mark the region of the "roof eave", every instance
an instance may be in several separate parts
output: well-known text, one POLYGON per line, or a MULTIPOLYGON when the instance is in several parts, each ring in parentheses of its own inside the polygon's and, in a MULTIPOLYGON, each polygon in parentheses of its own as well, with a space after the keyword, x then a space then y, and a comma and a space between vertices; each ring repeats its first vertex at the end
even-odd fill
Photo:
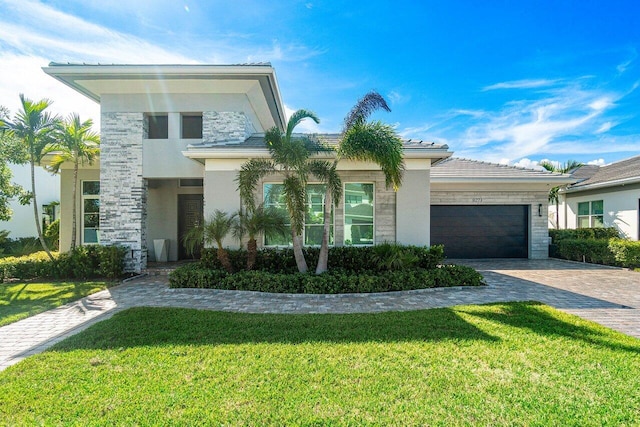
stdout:
POLYGON ((597 183, 582 185, 575 187, 570 187, 565 189, 561 189, 560 192, 565 193, 574 193, 591 190, 626 185, 640 183, 640 176, 638 177, 634 177, 615 180, 597 183))

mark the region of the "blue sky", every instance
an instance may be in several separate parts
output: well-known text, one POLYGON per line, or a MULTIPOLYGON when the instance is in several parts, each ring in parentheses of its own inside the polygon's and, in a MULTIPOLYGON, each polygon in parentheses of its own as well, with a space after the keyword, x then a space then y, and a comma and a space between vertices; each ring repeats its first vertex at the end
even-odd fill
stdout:
POLYGON ((194 1, 147 0, 109 3, 103 0, 0 1, 0 104, 15 110, 19 91, 33 98, 49 97, 55 101, 54 109, 62 114, 72 111, 99 120, 97 106, 39 71, 48 61, 100 63, 220 63, 271 62, 276 70, 283 99, 288 110, 303 108, 315 111, 321 119, 319 126, 305 125, 304 131, 339 132, 343 117, 359 97, 374 88, 389 100, 393 112, 375 116, 394 125, 404 137, 447 143, 456 156, 532 167, 543 158, 561 162, 571 159, 605 164, 640 154, 640 69, 638 51, 640 44, 640 1, 628 1, 414 1, 194 1))

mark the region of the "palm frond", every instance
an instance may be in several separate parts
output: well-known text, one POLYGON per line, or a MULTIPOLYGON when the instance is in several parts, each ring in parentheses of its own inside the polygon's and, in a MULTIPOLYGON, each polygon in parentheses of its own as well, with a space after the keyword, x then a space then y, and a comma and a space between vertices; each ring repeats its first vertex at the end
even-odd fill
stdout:
POLYGON ((250 159, 242 165, 235 181, 238 183, 238 188, 242 202, 250 211, 255 208, 254 194, 256 190, 259 181, 268 175, 276 172, 275 164, 272 160, 264 159, 250 159))
POLYGON ((379 165, 385 175, 385 180, 387 187, 392 187, 396 190, 401 184, 404 171, 403 150, 402 142, 392 127, 380 122, 374 122, 370 123, 360 123, 353 126, 345 133, 341 141, 339 152, 340 156, 349 159, 364 161, 372 161, 379 165))
POLYGON ((287 125, 286 134, 286 139, 291 139, 294 130, 303 120, 308 118, 313 120, 315 123, 319 123, 320 121, 316 114, 308 110, 302 109, 295 111, 288 121, 287 125))
POLYGON ((332 201, 335 205, 339 204, 342 196, 342 181, 337 171, 337 162, 332 162, 321 160, 313 160, 309 162, 309 169, 312 175, 329 187, 330 187, 332 196, 332 201))
POLYGON ((352 127, 357 124, 362 124, 370 117, 372 113, 380 109, 390 112, 391 110, 383 97, 377 91, 371 91, 363 96, 356 104, 348 114, 346 117, 344 122, 343 133, 348 131, 352 127))
POLYGON ((301 235, 304 224, 304 220, 306 209, 306 194, 305 183, 297 176, 292 175, 285 178, 283 182, 283 192, 287 209, 290 215, 292 229, 294 230, 297 235, 301 235))

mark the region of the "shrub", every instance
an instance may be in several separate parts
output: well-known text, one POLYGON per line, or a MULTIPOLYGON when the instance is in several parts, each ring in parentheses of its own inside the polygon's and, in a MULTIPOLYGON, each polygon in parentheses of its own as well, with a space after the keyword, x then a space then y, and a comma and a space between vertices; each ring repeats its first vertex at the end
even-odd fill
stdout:
POLYGON ((67 253, 59 255, 53 252, 54 260, 50 260, 44 251, 37 252, 27 256, 17 257, 8 257, 0 259, 0 282, 13 277, 22 281, 37 278, 68 279, 66 278, 81 279, 103 277, 114 279, 122 275, 123 271, 126 248, 113 246, 86 246, 77 248, 67 253))
POLYGON ((581 261, 592 263, 608 265, 616 265, 616 259, 613 253, 609 247, 609 241, 605 239, 564 239, 557 242, 558 254, 559 256, 568 260, 581 261))
POLYGON ((478 286, 483 284, 481 275, 470 267, 455 265, 446 265, 430 270, 420 268, 394 271, 359 273, 342 269, 335 269, 320 275, 308 273, 274 273, 263 271, 242 271, 231 275, 220 269, 211 269, 200 263, 194 263, 178 268, 169 275, 170 287, 176 288, 183 287, 259 291, 263 292, 325 294, 381 292, 453 286, 478 286))
POLYGON ((54 250, 59 250, 59 241, 60 223, 60 219, 57 219, 48 225, 44 233, 45 239, 47 240, 47 244, 54 250))
MULTIPOLYGON (((444 261, 443 247, 439 245, 429 247, 407 246, 392 244, 382 244, 377 246, 365 247, 344 246, 329 248, 328 270, 340 269, 352 272, 360 272, 383 271, 388 270, 395 265, 396 270, 401 265, 410 266, 426 269, 433 269, 444 261)), ((297 269, 292 248, 266 248, 258 251, 254 270, 266 271, 273 273, 296 273, 297 269)), ((229 257, 235 272, 243 270, 246 264, 247 251, 242 250, 228 250, 229 257)), ((217 259, 215 250, 208 248, 203 250, 201 262, 204 266, 215 269, 222 269, 221 265, 217 259)), ((320 249, 312 246, 303 249, 307 262, 311 269, 317 264, 320 249)))
POLYGON ((631 241, 620 239, 610 239, 608 243, 609 250, 612 252, 616 261, 622 266, 630 268, 636 268, 640 267, 640 241, 631 241))
POLYGON ((549 234, 552 239, 552 243, 556 244, 562 240, 573 239, 601 239, 620 238, 619 233, 617 229, 613 227, 604 228, 600 227, 598 228, 590 228, 568 229, 559 230, 553 229, 549 229, 549 234))

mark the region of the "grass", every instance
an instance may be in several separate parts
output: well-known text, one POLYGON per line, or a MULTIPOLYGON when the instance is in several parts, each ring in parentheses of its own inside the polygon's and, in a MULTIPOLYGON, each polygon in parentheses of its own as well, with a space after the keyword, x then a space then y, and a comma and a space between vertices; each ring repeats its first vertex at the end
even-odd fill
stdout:
POLYGON ((537 303, 510 303, 405 312, 341 315, 257 315, 177 309, 139 308, 124 311, 62 342, 50 350, 0 372, 0 424, 17 425, 409 425, 637 425, 640 414, 640 341, 537 303))
POLYGON ((0 284, 0 326, 3 326, 81 298, 107 288, 107 282, 28 282, 0 284))

